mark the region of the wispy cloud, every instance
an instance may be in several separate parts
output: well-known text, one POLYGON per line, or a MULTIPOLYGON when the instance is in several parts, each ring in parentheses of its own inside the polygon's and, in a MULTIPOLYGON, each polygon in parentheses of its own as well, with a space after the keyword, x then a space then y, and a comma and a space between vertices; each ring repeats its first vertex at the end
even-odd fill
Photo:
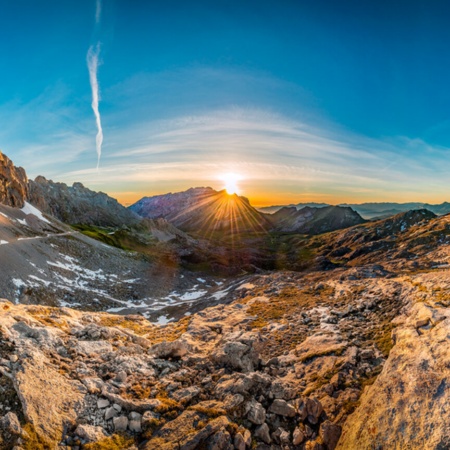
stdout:
POLYGON ((447 149, 436 150, 438 155, 431 164, 422 153, 413 155, 407 148, 421 144, 402 138, 391 140, 375 140, 341 131, 329 131, 267 111, 255 109, 232 108, 203 115, 185 116, 169 120, 156 121, 115 133, 110 138, 115 141, 116 151, 111 150, 104 162, 101 181, 91 169, 66 173, 62 178, 82 181, 97 188, 109 186, 112 191, 114 183, 122 183, 148 193, 162 192, 172 182, 173 188, 207 184, 219 187, 220 174, 231 171, 242 174, 247 195, 255 195, 257 189, 274 190, 281 193, 288 188, 299 195, 304 191, 341 195, 343 200, 356 195, 380 198, 385 198, 395 192, 401 195, 421 196, 442 191, 446 185, 446 172, 450 165, 446 159, 447 149))

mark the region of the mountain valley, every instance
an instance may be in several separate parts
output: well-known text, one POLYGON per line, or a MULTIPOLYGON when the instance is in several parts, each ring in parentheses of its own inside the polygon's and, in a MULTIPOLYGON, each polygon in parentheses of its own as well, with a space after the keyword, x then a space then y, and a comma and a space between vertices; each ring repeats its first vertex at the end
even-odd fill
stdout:
POLYGON ((450 217, 420 208, 379 220, 366 220, 348 206, 284 208, 273 214, 259 213, 245 198, 208 188, 194 188, 184 192, 143 199, 128 209, 106 194, 94 192, 77 182, 72 187, 40 177, 28 182, 25 173, 2 154, 0 201, 0 347, 0 449, 60 449, 83 450, 120 449, 297 450, 450 448, 450 434, 447 424, 450 377, 448 367, 450 316, 450 217))

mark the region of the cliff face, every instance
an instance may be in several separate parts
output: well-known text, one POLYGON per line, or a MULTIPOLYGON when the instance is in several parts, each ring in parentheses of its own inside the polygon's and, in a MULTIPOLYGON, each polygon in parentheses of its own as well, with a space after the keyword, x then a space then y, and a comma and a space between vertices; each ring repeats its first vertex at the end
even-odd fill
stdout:
POLYGON ((62 221, 71 224, 85 224, 101 226, 119 226, 135 224, 141 220, 137 215, 123 206, 116 200, 110 197, 105 193, 92 191, 84 186, 80 183, 74 183, 72 187, 62 183, 56 183, 39 175, 34 181, 29 180, 29 201, 42 211, 53 216, 62 221))
POLYGON ((0 203, 5 205, 19 208, 23 207, 28 194, 28 188, 26 172, 22 167, 16 167, 13 163, 7 156, 0 152, 0 203))

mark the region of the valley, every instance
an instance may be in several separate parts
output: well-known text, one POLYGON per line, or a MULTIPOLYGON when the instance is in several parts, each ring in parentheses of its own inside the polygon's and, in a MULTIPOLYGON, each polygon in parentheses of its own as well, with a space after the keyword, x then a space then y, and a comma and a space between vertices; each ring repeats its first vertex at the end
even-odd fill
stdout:
POLYGON ((450 448, 450 436, 446 422, 450 377, 446 362, 449 351, 450 305, 450 217, 422 209, 403 212, 382 220, 367 221, 349 207, 285 208, 272 215, 259 213, 245 198, 204 187, 143 200, 129 210, 105 194, 92 191, 77 183, 71 187, 40 177, 29 183, 24 172, 2 155, 3 165, 8 168, 0 205, 0 362, 0 449, 123 449, 296 450, 450 448))

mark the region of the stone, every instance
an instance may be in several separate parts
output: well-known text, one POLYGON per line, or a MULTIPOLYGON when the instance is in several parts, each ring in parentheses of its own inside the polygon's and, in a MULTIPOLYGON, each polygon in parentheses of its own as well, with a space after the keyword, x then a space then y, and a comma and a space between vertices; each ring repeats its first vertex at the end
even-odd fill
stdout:
POLYGON ((176 391, 171 394, 173 398, 177 401, 184 403, 186 403, 190 402, 190 401, 201 393, 201 389, 196 386, 191 386, 186 388, 180 389, 176 391))
POLYGON ((31 346, 26 348, 27 357, 19 360, 13 383, 21 403, 23 412, 26 420, 32 423, 39 437, 53 444, 61 441, 64 431, 68 425, 75 426, 80 406, 83 402, 84 395, 80 388, 84 387, 81 383, 69 380, 58 372, 42 352, 31 346))
POLYGON ((286 402, 285 400, 281 399, 275 399, 269 409, 269 412, 271 412, 281 416, 288 417, 293 417, 296 415, 296 411, 294 407, 286 402))
POLYGON ((248 402, 246 406, 247 411, 247 419, 254 424, 259 425, 263 424, 265 422, 266 416, 266 412, 264 408, 261 403, 260 403, 255 400, 251 400, 253 401, 248 402))
POLYGON ((306 401, 306 407, 308 416, 307 417, 309 422, 314 425, 318 423, 318 420, 323 411, 323 408, 320 402, 320 401, 315 398, 308 398, 306 401))
POLYGON ((305 432, 304 427, 299 426, 295 428, 293 434, 293 444, 295 445, 299 445, 305 440, 306 436, 305 432))
POLYGON ((114 417, 113 420, 114 430, 117 432, 122 431, 126 431, 126 430, 128 426, 128 418, 125 416, 120 416, 118 417, 114 417))
POLYGON ((290 442, 290 432, 287 430, 282 429, 284 428, 280 428, 279 440, 282 445, 288 445, 290 442))
POLYGON ((119 412, 112 406, 108 408, 107 408, 105 412, 105 420, 109 420, 113 418, 118 416, 119 412))
POLYGON ((222 428, 214 434, 208 439, 206 441, 206 450, 233 450, 234 448, 231 442, 232 441, 230 433, 226 429, 222 428))
POLYGON ((138 419, 134 419, 130 420, 128 426, 129 430, 133 432, 140 433, 142 430, 142 422, 140 418, 138 419))
POLYGON ((244 441, 247 447, 251 448, 252 438, 251 433, 248 429, 244 429, 243 434, 244 441))
POLYGON ((121 371, 117 373, 115 379, 116 381, 122 383, 126 381, 128 376, 126 372, 125 371, 121 371))
POLYGON ((0 419, 0 427, 3 431, 4 430, 12 435, 20 435, 22 432, 21 426, 16 414, 13 412, 8 412, 7 414, 0 419))
POLYGON ((85 441, 88 442, 95 442, 100 440, 106 437, 107 435, 102 427, 85 424, 79 424, 75 431, 75 434, 85 441))
MULTIPOLYGON (((216 433, 220 430, 224 430, 230 423, 226 416, 220 416, 215 419, 211 420, 202 427, 198 425, 204 420, 204 416, 197 412, 192 410, 184 410, 178 417, 166 423, 163 427, 153 434, 152 438, 142 446, 142 450, 171 450, 179 448, 185 450, 194 450, 202 447, 207 439, 216 433)), ((229 442, 231 446, 231 450, 233 445, 229 442)))
POLYGON ((260 440, 267 444, 270 444, 272 440, 270 436, 270 431, 268 425, 264 423, 255 429, 254 436, 255 438, 260 440))
POLYGON ((168 342, 164 341, 149 348, 148 352, 156 358, 166 359, 171 358, 181 358, 188 353, 189 347, 187 343, 181 340, 177 340, 172 342, 168 342))
POLYGON ((320 424, 319 435, 323 443, 327 450, 334 450, 336 447, 338 442, 341 435, 341 427, 338 425, 333 423, 327 420, 320 424))
POLYGON ((106 341, 99 340, 97 341, 78 341, 76 347, 77 352, 89 356, 111 352, 114 350, 110 342, 106 341))
POLYGON ((236 450, 245 450, 246 448, 246 444, 244 438, 242 434, 238 432, 238 433, 235 434, 234 441, 234 446, 236 450))
POLYGON ((108 407, 110 405, 110 401, 107 399, 99 399, 97 402, 97 406, 100 410, 101 409, 108 407))

